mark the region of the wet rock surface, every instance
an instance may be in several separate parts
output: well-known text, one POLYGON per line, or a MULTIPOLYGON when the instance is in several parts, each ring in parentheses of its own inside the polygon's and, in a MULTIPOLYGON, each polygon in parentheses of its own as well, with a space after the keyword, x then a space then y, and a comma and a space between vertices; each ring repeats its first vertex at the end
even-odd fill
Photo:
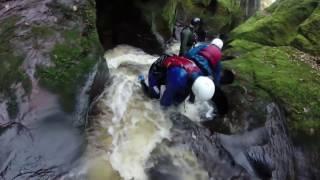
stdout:
MULTIPOLYGON (((101 42, 105 50, 110 49, 120 44, 126 44, 141 48, 147 52, 152 54, 156 53, 159 54, 164 51, 164 47, 163 40, 161 43, 160 35, 156 36, 156 31, 153 32, 152 22, 151 15, 148 18, 144 12, 146 10, 140 7, 139 3, 143 4, 144 8, 148 8, 148 2, 117 0, 108 1, 100 0, 96 0, 97 6, 97 26, 101 42)), ((163 7, 160 2, 158 8, 163 7)), ((154 5, 158 2, 153 2, 154 5)))
POLYGON ((81 130, 73 127, 71 118, 67 118, 65 114, 61 112, 44 118, 39 122, 33 123, 27 126, 20 123, 9 124, 5 127, 1 127, 0 132, 0 143, 2 148, 0 150, 0 179, 6 180, 11 179, 55 179, 68 172, 70 168, 76 161, 85 148, 85 142, 81 130))
MULTIPOLYGON (((229 135, 214 132, 212 133, 204 127, 193 122, 186 117, 180 114, 174 114, 170 117, 173 123, 172 132, 172 139, 165 141, 155 149, 149 161, 152 162, 152 166, 147 170, 149 175, 150 179, 156 178, 183 179, 183 165, 175 163, 174 158, 179 156, 187 152, 196 158, 195 162, 200 164, 199 168, 207 173, 208 177, 226 179, 253 179, 257 178, 262 179, 290 179, 301 178, 310 179, 314 176, 305 165, 307 163, 302 154, 297 157, 295 156, 298 151, 296 151, 289 137, 283 113, 276 104, 272 103, 266 107, 266 121, 263 126, 246 132, 229 135), (169 153, 165 149, 176 149, 173 153, 169 153), (301 169, 296 172, 296 168, 301 169), (298 174, 303 171, 303 174, 298 174)), ((202 177, 201 179, 207 179, 202 177)))
POLYGON ((102 53, 94 24, 95 20, 95 7, 92 1, 81 0, 74 1, 44 0, 46 1, 31 0, 21 1, 11 0, 9 1, 0 1, 0 82, 1 86, 0 91, 0 179, 57 179, 69 171, 81 155, 86 145, 85 139, 83 135, 83 128, 86 111, 89 105, 89 98, 94 99, 100 91, 98 86, 105 83, 108 76, 107 66, 102 64, 94 67, 102 53), (99 75, 94 81, 95 74, 99 75))

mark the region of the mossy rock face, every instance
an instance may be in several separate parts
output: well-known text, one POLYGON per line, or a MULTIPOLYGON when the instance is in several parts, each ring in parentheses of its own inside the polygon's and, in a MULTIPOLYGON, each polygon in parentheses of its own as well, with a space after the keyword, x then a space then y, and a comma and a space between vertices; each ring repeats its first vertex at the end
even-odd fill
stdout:
POLYGON ((285 107, 289 116, 289 127, 294 136, 297 132, 303 132, 312 136, 320 130, 320 98, 319 94, 320 86, 320 72, 312 69, 310 65, 304 63, 292 56, 297 50, 291 47, 280 47, 260 46, 254 43, 248 43, 248 41, 238 40, 231 43, 237 51, 241 52, 241 55, 233 61, 224 63, 226 67, 233 68, 237 73, 238 79, 243 80, 238 82, 244 86, 251 86, 249 89, 255 88, 254 92, 263 100, 264 96, 260 95, 259 91, 268 93, 275 100, 285 107))
POLYGON ((160 1, 152 0, 148 1, 140 0, 133 1, 119 0, 106 1, 100 0, 96 0, 97 4, 98 15, 97 23, 100 39, 105 49, 109 49, 114 47, 119 44, 127 44, 141 48, 149 53, 163 53, 165 49, 165 43, 177 32, 173 32, 175 25, 182 26, 188 25, 193 17, 199 17, 203 19, 204 23, 204 28, 208 33, 209 38, 213 37, 220 33, 226 33, 245 20, 245 9, 241 6, 241 2, 237 0, 164 0, 160 1))
POLYGON ((164 50, 164 39, 160 36, 166 37, 170 36, 170 30, 168 25, 169 21, 164 18, 163 15, 164 7, 167 1, 145 1, 139 0, 135 1, 119 0, 112 0, 108 1, 100 0, 96 0, 97 6, 97 27, 100 40, 105 50, 112 48, 120 44, 126 44, 140 48, 151 54, 161 54, 164 50))
MULTIPOLYGON (((9 41, 15 37, 14 31, 15 29, 15 23, 21 18, 14 16, 13 16, 1 21, 0 26, 0 65, 1 69, 0 74, 0 92, 1 92, 5 95, 11 94, 10 93, 10 86, 14 83, 22 82, 27 85, 28 81, 28 79, 23 71, 20 67, 23 61, 23 59, 20 54, 14 53, 14 48, 9 41)), ((29 90, 29 87, 24 87, 29 90)))
POLYGON ((298 48, 299 49, 313 54, 320 55, 320 35, 319 31, 320 27, 320 2, 317 8, 308 19, 299 26, 298 33, 294 40, 291 43, 293 46, 298 48))
POLYGON ((42 2, 32 6, 28 6, 28 2, 22 1, 12 5, 11 9, 4 14, 0 19, 0 91, 0 97, 1 101, 7 101, 7 108, 11 119, 15 118, 14 114, 17 114, 19 103, 23 103, 27 106, 32 99, 29 98, 32 89, 32 85, 37 85, 39 79, 40 86, 52 92, 58 96, 64 110, 70 112, 74 110, 76 103, 76 96, 84 86, 86 78, 93 69, 93 67, 103 54, 103 50, 100 45, 95 25, 96 17, 95 5, 94 1, 88 0, 82 0, 75 2, 67 1, 53 0, 46 2, 42 2), (16 7, 27 6, 23 11, 16 11, 16 7), (21 83, 25 93, 22 93, 19 83, 21 83), (17 92, 20 92, 18 97, 16 97, 17 92), (34 79, 33 84, 30 79, 34 79))
POLYGON ((146 3, 142 1, 137 1, 136 3, 137 7, 141 9, 143 16, 150 25, 151 29, 150 30, 154 33, 159 33, 165 39, 166 39, 170 38, 173 26, 175 22, 176 10, 177 5, 177 1, 173 0, 164 0, 162 1, 150 1, 146 3))
POLYGON ((12 16, 4 19, 0 22, 0 78, 0 100, 3 101, 8 97, 7 107, 8 113, 10 117, 14 119, 19 111, 18 109, 17 98, 13 86, 19 83, 21 83, 23 87, 25 92, 28 93, 31 91, 31 83, 28 77, 24 71, 21 66, 23 62, 23 58, 22 55, 15 52, 15 48, 10 41, 14 38, 16 38, 15 31, 15 27, 16 23, 20 20, 20 16, 12 16))
POLYGON ((240 86, 239 91, 245 90, 247 99, 252 99, 251 105, 245 106, 241 106, 240 111, 250 112, 247 107, 254 109, 257 107, 257 102, 266 102, 275 101, 285 109, 288 123, 289 134, 293 139, 295 145, 304 149, 306 160, 310 162, 310 166, 319 167, 318 163, 314 160, 314 156, 319 157, 320 144, 318 140, 320 136, 320 75, 318 63, 320 58, 319 55, 320 50, 319 46, 320 38, 318 31, 319 27, 319 1, 315 0, 305 0, 301 1, 289 0, 276 0, 278 1, 265 10, 256 14, 231 32, 231 37, 232 41, 226 46, 225 55, 234 55, 236 59, 224 63, 225 67, 232 68, 236 73, 237 78, 235 85, 240 86))
POLYGON ((242 54, 233 61, 227 64, 238 71, 238 76, 251 82, 262 90, 268 92, 283 105, 285 106, 289 115, 291 132, 296 135, 299 131, 309 135, 319 134, 320 126, 320 98, 319 94, 320 88, 320 73, 312 68, 310 64, 303 63, 301 58, 294 55, 301 52, 298 49, 314 54, 318 54, 320 37, 316 29, 319 29, 319 1, 311 0, 298 1, 290 0, 279 0, 269 8, 253 17, 232 31, 233 42, 230 44, 230 48, 224 54, 242 54))
POLYGON ((245 15, 244 10, 241 6, 241 2, 233 0, 219 0, 203 1, 190 0, 186 1, 179 1, 178 8, 178 16, 181 22, 182 21, 187 25, 193 17, 200 17, 204 22, 204 28, 208 33, 210 37, 220 33, 227 33, 239 24, 245 19, 245 15))
MULTIPOLYGON (((63 41, 55 45, 50 53, 50 58, 54 65, 51 67, 47 67, 39 66, 37 76, 40 80, 40 84, 47 88, 51 91, 60 95, 60 101, 62 104, 65 111, 72 112, 74 109, 76 101, 76 96, 79 92, 78 91, 84 84, 89 72, 92 71, 93 66, 97 63, 99 58, 103 54, 103 50, 99 43, 98 35, 95 28, 95 13, 94 6, 82 5, 79 6, 79 11, 70 15, 70 18, 77 20, 79 24, 72 26, 64 31, 60 31, 63 41), (75 26, 77 26, 83 27, 81 28, 75 26)), ((65 6, 60 5, 59 8, 63 8, 65 6)), ((37 30, 41 33, 43 31, 37 30)))
POLYGON ((40 79, 40 83, 46 87, 50 90, 56 93, 61 94, 61 101, 66 111, 72 111, 75 104, 75 100, 78 89, 84 85, 85 79, 87 74, 91 71, 93 66, 97 61, 102 52, 103 51, 99 51, 95 48, 99 42, 98 43, 98 38, 96 33, 92 33, 87 37, 82 37, 81 32, 74 30, 70 30, 64 34, 65 39, 64 43, 56 44, 51 54, 51 58, 54 64, 54 67, 44 68, 38 68, 38 76, 40 79))
POLYGON ((226 33, 228 32, 242 22, 245 18, 245 10, 241 6, 241 2, 237 0, 166 0, 162 1, 136 1, 136 5, 141 10, 144 17, 151 26, 152 33, 161 35, 163 39, 159 39, 162 43, 170 38, 173 32, 174 27, 177 21, 183 25, 188 25, 191 19, 195 17, 200 17, 204 22, 204 29, 208 32, 208 36, 212 37, 220 33, 226 33))
POLYGON ((315 0, 306 0, 302 1, 288 0, 283 1, 278 1, 269 8, 264 11, 259 13, 240 26, 233 30, 232 34, 233 38, 239 39, 243 39, 255 42, 266 45, 278 46, 281 45, 288 45, 294 40, 299 30, 300 32, 304 24, 308 24, 308 21, 314 22, 310 19, 316 19, 311 17, 316 8, 317 8, 319 1, 315 0), (302 25, 302 27, 299 26, 302 25))

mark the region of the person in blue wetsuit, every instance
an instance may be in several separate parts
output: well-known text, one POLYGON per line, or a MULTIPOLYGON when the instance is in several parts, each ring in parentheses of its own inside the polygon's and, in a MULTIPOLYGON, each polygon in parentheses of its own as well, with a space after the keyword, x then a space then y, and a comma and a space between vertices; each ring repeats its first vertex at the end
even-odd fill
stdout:
POLYGON ((222 69, 222 65, 221 60, 222 56, 222 52, 221 50, 223 46, 223 42, 220 38, 216 38, 212 40, 212 42, 208 45, 200 45, 193 48, 188 51, 184 56, 190 59, 196 63, 196 64, 201 70, 205 76, 212 76, 214 79, 215 85, 217 86, 221 85, 220 84, 222 69))
POLYGON ((165 85, 166 88, 160 100, 160 105, 167 107, 173 105, 178 105, 184 101, 192 92, 196 99, 202 101, 210 100, 214 96, 215 87, 213 82, 210 78, 203 76, 201 70, 197 67, 195 63, 188 59, 184 57, 173 55, 174 56, 163 55, 154 62, 151 66, 149 70, 148 78, 148 82, 149 86, 147 86, 143 78, 140 75, 140 82, 142 86, 144 91, 149 97, 159 99, 161 90, 160 91, 161 85, 165 85))

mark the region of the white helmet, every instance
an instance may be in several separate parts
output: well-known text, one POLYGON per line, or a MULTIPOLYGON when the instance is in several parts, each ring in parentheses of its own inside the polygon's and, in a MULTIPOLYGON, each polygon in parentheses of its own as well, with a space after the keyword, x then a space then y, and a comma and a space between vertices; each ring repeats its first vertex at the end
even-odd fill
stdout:
POLYGON ((216 46, 221 49, 222 49, 223 45, 224 44, 222 40, 218 38, 216 38, 212 40, 211 43, 212 44, 216 46))
POLYGON ((214 94, 215 90, 215 86, 213 82, 210 78, 203 76, 199 76, 194 82, 192 86, 192 92, 194 93, 195 97, 201 101, 206 101, 210 99, 211 99, 214 94))

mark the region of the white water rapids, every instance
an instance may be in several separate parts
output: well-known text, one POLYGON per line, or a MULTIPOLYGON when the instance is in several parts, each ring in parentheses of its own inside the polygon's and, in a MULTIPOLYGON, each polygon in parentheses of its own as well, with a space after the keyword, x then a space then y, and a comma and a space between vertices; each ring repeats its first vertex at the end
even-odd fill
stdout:
MULTIPOLYGON (((98 107, 101 111, 98 116, 93 118, 90 127, 87 131, 88 144, 86 154, 81 163, 81 170, 77 169, 74 174, 71 173, 67 176, 79 179, 79 170, 82 175, 83 179, 98 180, 102 179, 111 180, 121 179, 128 180, 144 180, 148 179, 145 171, 150 154, 159 143, 164 139, 170 139, 170 132, 171 122, 167 117, 168 113, 161 110, 159 100, 151 100, 143 94, 142 90, 137 78, 140 73, 144 74, 147 80, 147 73, 150 66, 158 57, 147 54, 141 50, 127 45, 120 45, 113 49, 106 52, 105 56, 110 70, 111 82, 106 88, 101 98, 98 103, 98 107)), ((194 121, 200 121, 200 111, 210 112, 213 109, 207 103, 201 105, 185 103, 179 107, 172 108, 168 111, 177 111, 187 116, 194 121)), ((189 174, 198 173, 195 168, 190 165, 186 170, 186 175, 193 179, 189 174), (189 169, 195 169, 193 172, 189 169)), ((178 50, 177 45, 174 45, 170 50, 174 52, 178 50)), ((192 160, 197 161, 192 155, 189 155, 192 160)), ((185 160, 180 159, 180 165, 185 160)))

